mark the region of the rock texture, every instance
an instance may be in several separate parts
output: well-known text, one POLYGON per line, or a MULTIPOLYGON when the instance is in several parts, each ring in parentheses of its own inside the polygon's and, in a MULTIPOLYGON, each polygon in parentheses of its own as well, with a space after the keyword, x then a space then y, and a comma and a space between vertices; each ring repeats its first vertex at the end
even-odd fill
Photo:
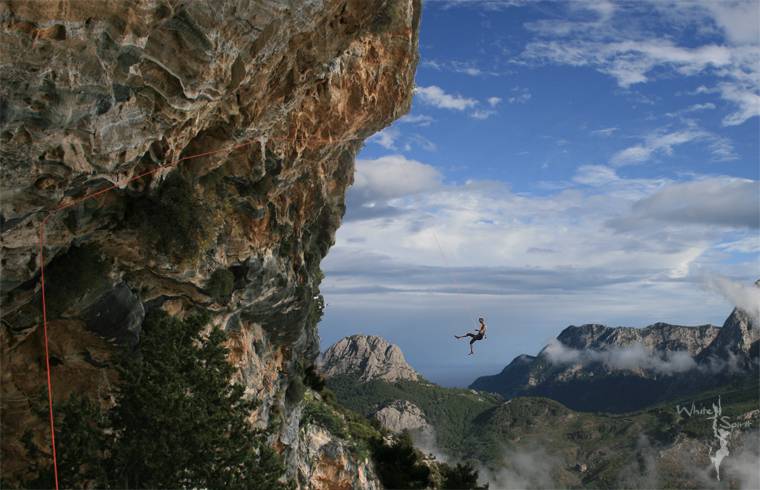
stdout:
POLYGON ((342 339, 334 344, 322 354, 319 362, 321 371, 327 378, 339 375, 354 375, 364 382, 377 379, 392 382, 403 380, 417 381, 421 379, 420 375, 407 363, 400 349, 396 345, 388 343, 385 339, 376 336, 354 335, 342 339))
POLYGON ((316 425, 310 425, 299 435, 299 444, 301 448, 296 466, 299 484, 304 488, 322 488, 334 490, 351 490, 355 489, 370 490, 378 490, 382 488, 372 466, 368 460, 357 461, 354 455, 340 440, 335 438, 328 430, 316 425))
POLYGON ((383 407, 376 412, 373 417, 378 420, 383 427, 392 432, 397 433, 407 430, 417 432, 428 433, 432 433, 432 427, 428 422, 424 413, 417 405, 406 400, 394 400, 383 407))
POLYGON ((624 327, 611 328, 601 325, 571 326, 562 331, 555 342, 547 346, 536 356, 519 355, 497 375, 480 377, 471 384, 471 388, 498 393, 507 398, 523 395, 547 396, 578 410, 599 410, 616 412, 634 410, 677 396, 695 392, 719 385, 732 377, 757 375, 757 352, 759 333, 750 316, 736 308, 721 328, 709 325, 690 327, 658 323, 641 329, 624 327))
POLYGON ((274 444, 284 452, 292 469, 302 450, 300 438, 288 436, 298 424, 298 410, 284 399, 285 388, 311 364, 318 352, 316 321, 319 315, 320 261, 329 249, 343 213, 345 189, 352 183, 354 157, 363 140, 409 110, 416 62, 419 0, 322 0, 278 3, 262 0, 135 1, 63 0, 57 2, 11 1, 0 5, 2 56, 0 60, 0 220, 2 252, 2 442, 3 478, 13 481, 29 467, 20 439, 28 429, 41 447, 47 447, 44 408, 38 232, 45 221, 45 271, 62 271, 48 286, 50 343, 55 404, 77 391, 107 398, 112 374, 107 365, 113 342, 136 343, 144 313, 158 307, 178 316, 199 308, 213 311, 213 321, 231 331, 231 358, 250 394, 263 402, 251 418, 260 426, 275 427, 274 444), (208 279, 219 269, 234 274, 234 285, 224 301, 212 293, 208 279), (80 198, 110 185, 115 190, 80 202, 80 198), (127 184, 128 178, 150 173, 127 184))
POLYGON ((596 324, 568 327, 559 334, 557 338, 562 344, 570 348, 582 350, 586 349, 601 350, 608 349, 612 347, 622 348, 637 344, 651 351, 684 351, 693 356, 699 353, 715 339, 720 331, 718 327, 707 325, 692 327, 658 323, 643 328, 623 327, 612 328, 596 324))
POLYGON ((697 358, 700 363, 707 366, 714 366, 727 363, 732 367, 738 369, 747 369, 757 364, 758 356, 758 347, 760 343, 760 327, 752 316, 739 308, 735 308, 725 322, 719 333, 711 344, 699 354, 697 358))

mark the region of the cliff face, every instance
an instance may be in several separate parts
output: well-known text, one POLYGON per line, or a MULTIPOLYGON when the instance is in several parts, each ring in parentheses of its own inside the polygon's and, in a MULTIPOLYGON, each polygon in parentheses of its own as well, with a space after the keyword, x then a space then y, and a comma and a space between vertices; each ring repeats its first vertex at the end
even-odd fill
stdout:
POLYGON ((0 89, 2 272, 2 442, 4 477, 23 473, 27 456, 19 439, 28 429, 43 448, 50 435, 45 428, 44 353, 41 334, 39 228, 46 219, 44 250, 54 404, 83 391, 107 403, 113 374, 108 367, 114 343, 136 345, 145 313, 155 307, 180 316, 199 308, 211 310, 214 323, 225 326, 230 334, 231 358, 250 394, 263 402, 251 418, 260 426, 274 427, 273 444, 285 453, 293 477, 302 458, 298 403, 286 401, 285 390, 313 361, 318 352, 316 324, 319 308, 320 261, 328 251, 344 211, 344 194, 353 177, 353 160, 364 139, 409 110, 417 56, 418 0, 333 0, 293 2, 294 6, 260 0, 172 2, 145 0, 136 2, 66 1, 54 2, 6 2, 0 8, 3 53, 0 89), (77 199, 112 185, 114 190, 81 202, 77 199))
POLYGON ((334 344, 323 353, 319 361, 320 369, 327 378, 339 375, 357 375, 361 381, 366 382, 375 379, 392 382, 402 380, 421 381, 420 375, 408 364, 398 346, 388 343, 385 339, 375 336, 353 335, 342 339, 334 344))

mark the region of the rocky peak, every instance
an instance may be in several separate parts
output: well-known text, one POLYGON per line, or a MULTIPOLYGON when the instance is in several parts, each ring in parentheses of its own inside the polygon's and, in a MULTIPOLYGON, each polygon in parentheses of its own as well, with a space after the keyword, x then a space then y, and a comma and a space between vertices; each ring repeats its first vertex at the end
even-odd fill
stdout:
POLYGON ((699 355, 700 360, 713 359, 721 359, 726 360, 732 357, 739 356, 743 357, 749 355, 753 344, 760 340, 760 327, 748 313, 739 308, 735 308, 726 320, 712 344, 699 355))
POLYGON ((321 357, 320 362, 321 370, 327 378, 339 375, 357 375, 363 383, 376 379, 393 382, 401 380, 409 380, 416 381, 422 378, 406 361, 399 347, 378 336, 354 335, 342 339, 327 349, 321 357))
POLYGON ((636 344, 640 344, 649 351, 686 351, 692 356, 696 355, 708 346, 718 335, 721 329, 713 325, 683 326, 659 322, 643 328, 623 327, 609 327, 597 324, 588 324, 580 326, 570 326, 563 330, 557 338, 564 345, 571 348, 581 350, 589 349, 598 350, 606 350, 612 348, 621 348, 636 344))

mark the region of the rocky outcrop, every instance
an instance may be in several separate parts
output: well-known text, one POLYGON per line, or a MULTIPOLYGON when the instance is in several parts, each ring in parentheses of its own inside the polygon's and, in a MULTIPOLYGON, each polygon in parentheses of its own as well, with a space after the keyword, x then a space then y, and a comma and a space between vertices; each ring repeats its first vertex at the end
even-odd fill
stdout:
POLYGON ((20 436, 29 430, 41 448, 48 447, 44 410, 44 361, 41 332, 39 230, 45 222, 44 256, 47 290, 54 405, 76 392, 107 398, 113 373, 106 367, 115 343, 136 343, 144 314, 157 307, 180 317, 198 309, 210 310, 214 323, 229 327, 231 358, 250 394, 262 402, 251 418, 261 427, 274 427, 273 443, 292 462, 303 448, 298 438, 289 436, 300 412, 283 394, 318 354, 316 322, 319 317, 320 261, 330 247, 345 208, 344 193, 353 180, 353 159, 363 140, 409 110, 417 55, 418 0, 324 0, 282 3, 253 0, 192 2, 63 0, 58 2, 13 1, 0 7, 3 52, 0 89, 0 156, 2 167, 0 217, 2 244, 2 441, 3 479, 11 482, 29 466, 20 436), (216 271, 234 277, 228 292, 209 287, 216 271), (113 189, 94 198, 82 199, 109 186, 113 189))
POLYGON ((348 449, 342 441, 325 429, 317 425, 310 424, 301 433, 299 437, 299 444, 302 448, 295 466, 297 473, 297 481, 302 488, 321 488, 333 490, 351 490, 355 489, 370 490, 378 490, 382 488, 371 464, 368 459, 360 460, 348 449))
POLYGON ((757 370, 758 348, 760 341, 760 327, 750 315, 739 308, 735 308, 727 319, 713 342, 696 357, 700 364, 709 368, 714 368, 724 365, 734 369, 747 369, 751 367, 757 370))
POLYGON ((385 339, 376 336, 354 335, 340 340, 327 349, 321 356, 319 361, 320 369, 327 378, 342 375, 350 375, 357 376, 361 381, 365 382, 377 379, 392 382, 403 380, 419 381, 421 377, 406 361, 400 349, 396 345, 388 343, 385 339))
POLYGON ((399 433, 405 430, 413 432, 432 433, 432 428, 428 422, 424 413, 418 406, 413 403, 406 400, 394 400, 377 411, 373 416, 386 429, 395 433, 399 433))

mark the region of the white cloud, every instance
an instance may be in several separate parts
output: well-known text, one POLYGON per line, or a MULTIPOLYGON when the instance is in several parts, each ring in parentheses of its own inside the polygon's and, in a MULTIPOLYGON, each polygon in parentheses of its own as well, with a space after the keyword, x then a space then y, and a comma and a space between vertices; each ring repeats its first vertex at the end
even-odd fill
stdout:
POLYGON ((511 90, 513 94, 506 100, 511 104, 522 104, 527 102, 531 99, 532 95, 528 89, 524 88, 515 88, 511 90))
MULTIPOLYGON (((612 21, 612 17, 597 16, 592 20, 543 20, 525 25, 540 37, 526 46, 521 56, 522 61, 533 63, 552 63, 591 68, 615 78, 619 86, 625 88, 650 81, 654 77, 676 74, 681 76, 712 75, 719 81, 714 87, 704 87, 702 93, 715 92, 736 108, 722 120, 725 125, 739 125, 752 117, 760 115, 760 41, 757 34, 760 5, 756 2, 717 2, 709 0, 697 2, 669 2, 661 0, 647 4, 617 4, 628 11, 625 23, 612 21), (727 42, 688 46, 679 45, 654 27, 665 23, 675 29, 696 28, 708 33, 716 25, 724 34, 727 42)), ((574 1, 568 9, 576 9, 574 1)))
POLYGON ((502 98, 494 96, 493 96, 487 99, 488 104, 492 107, 496 107, 498 105, 502 102, 502 98))
POLYGON ((706 141, 715 161, 721 161, 732 160, 736 158, 731 142, 727 138, 717 136, 692 124, 688 127, 677 131, 651 133, 645 138, 644 142, 621 150, 614 154, 610 161, 615 167, 645 163, 656 156, 664 155, 668 156, 673 153, 674 147, 692 142, 706 141))
POLYGON ((430 105, 439 108, 457 110, 461 111, 473 107, 477 105, 477 100, 457 95, 448 94, 439 87, 434 85, 426 87, 415 87, 414 92, 422 103, 430 105))
POLYGON ((719 244, 717 247, 728 252, 751 253, 756 253, 760 254, 760 234, 756 233, 752 233, 751 235, 740 239, 726 242, 719 244))
POLYGON ((428 126, 436 120, 432 117, 427 115, 415 115, 407 114, 399 119, 397 122, 403 124, 409 124, 421 126, 428 126))
POLYGON ((760 287, 752 284, 743 284, 726 277, 718 275, 703 276, 703 283, 706 288, 719 294, 732 304, 749 314, 754 320, 756 324, 760 324, 760 287))
POLYGON ((354 183, 350 191, 352 195, 361 197, 360 203, 372 202, 417 194, 424 191, 430 191, 439 188, 441 181, 441 175, 434 167, 405 157, 401 155, 391 155, 372 160, 357 160, 354 183))
POLYGON ((644 226, 649 222, 689 225, 697 224, 738 228, 760 228, 760 187, 758 181, 744 179, 713 177, 689 182, 672 184, 633 204, 631 214, 614 222, 617 228, 633 228, 644 226))
POLYGON ((399 138, 401 134, 399 130, 395 128, 386 128, 374 134, 368 141, 379 145, 387 149, 392 150, 396 150, 396 143, 399 138))
POLYGON ((496 73, 485 71, 471 62, 466 62, 454 60, 448 60, 444 61, 438 60, 422 60, 421 66, 439 71, 446 71, 463 74, 468 76, 477 77, 485 75, 496 75, 496 73))
POLYGON ((661 134, 650 135, 643 144, 635 145, 624 149, 616 153, 610 160, 613 165, 619 166, 643 163, 649 160, 656 153, 663 153, 667 155, 671 154, 674 146, 683 144, 706 137, 707 133, 700 130, 687 129, 685 130, 661 134))
POLYGON ((611 136, 619 129, 616 127, 609 127, 591 131, 591 134, 596 135, 607 137, 611 136))
POLYGON ((492 116, 497 114, 497 112, 493 110, 485 109, 476 109, 470 113, 470 117, 475 119, 484 120, 489 118, 492 116))
POLYGON ((703 0, 699 3, 710 12, 716 22, 724 32, 728 40, 736 44, 756 44, 760 43, 760 5, 754 0, 733 1, 727 0, 721 1, 703 0))
POLYGON ((587 349, 581 350, 568 347, 555 338, 541 351, 551 363, 562 365, 584 365, 592 363, 602 363, 610 370, 651 371, 668 375, 685 372, 697 367, 696 361, 685 351, 670 351, 664 352, 649 350, 639 343, 635 343, 622 347, 614 347, 603 350, 587 349))
POLYGON ((573 178, 573 181, 580 184, 594 186, 606 185, 619 180, 615 170, 609 167, 598 165, 584 165, 577 169, 576 174, 573 178))

